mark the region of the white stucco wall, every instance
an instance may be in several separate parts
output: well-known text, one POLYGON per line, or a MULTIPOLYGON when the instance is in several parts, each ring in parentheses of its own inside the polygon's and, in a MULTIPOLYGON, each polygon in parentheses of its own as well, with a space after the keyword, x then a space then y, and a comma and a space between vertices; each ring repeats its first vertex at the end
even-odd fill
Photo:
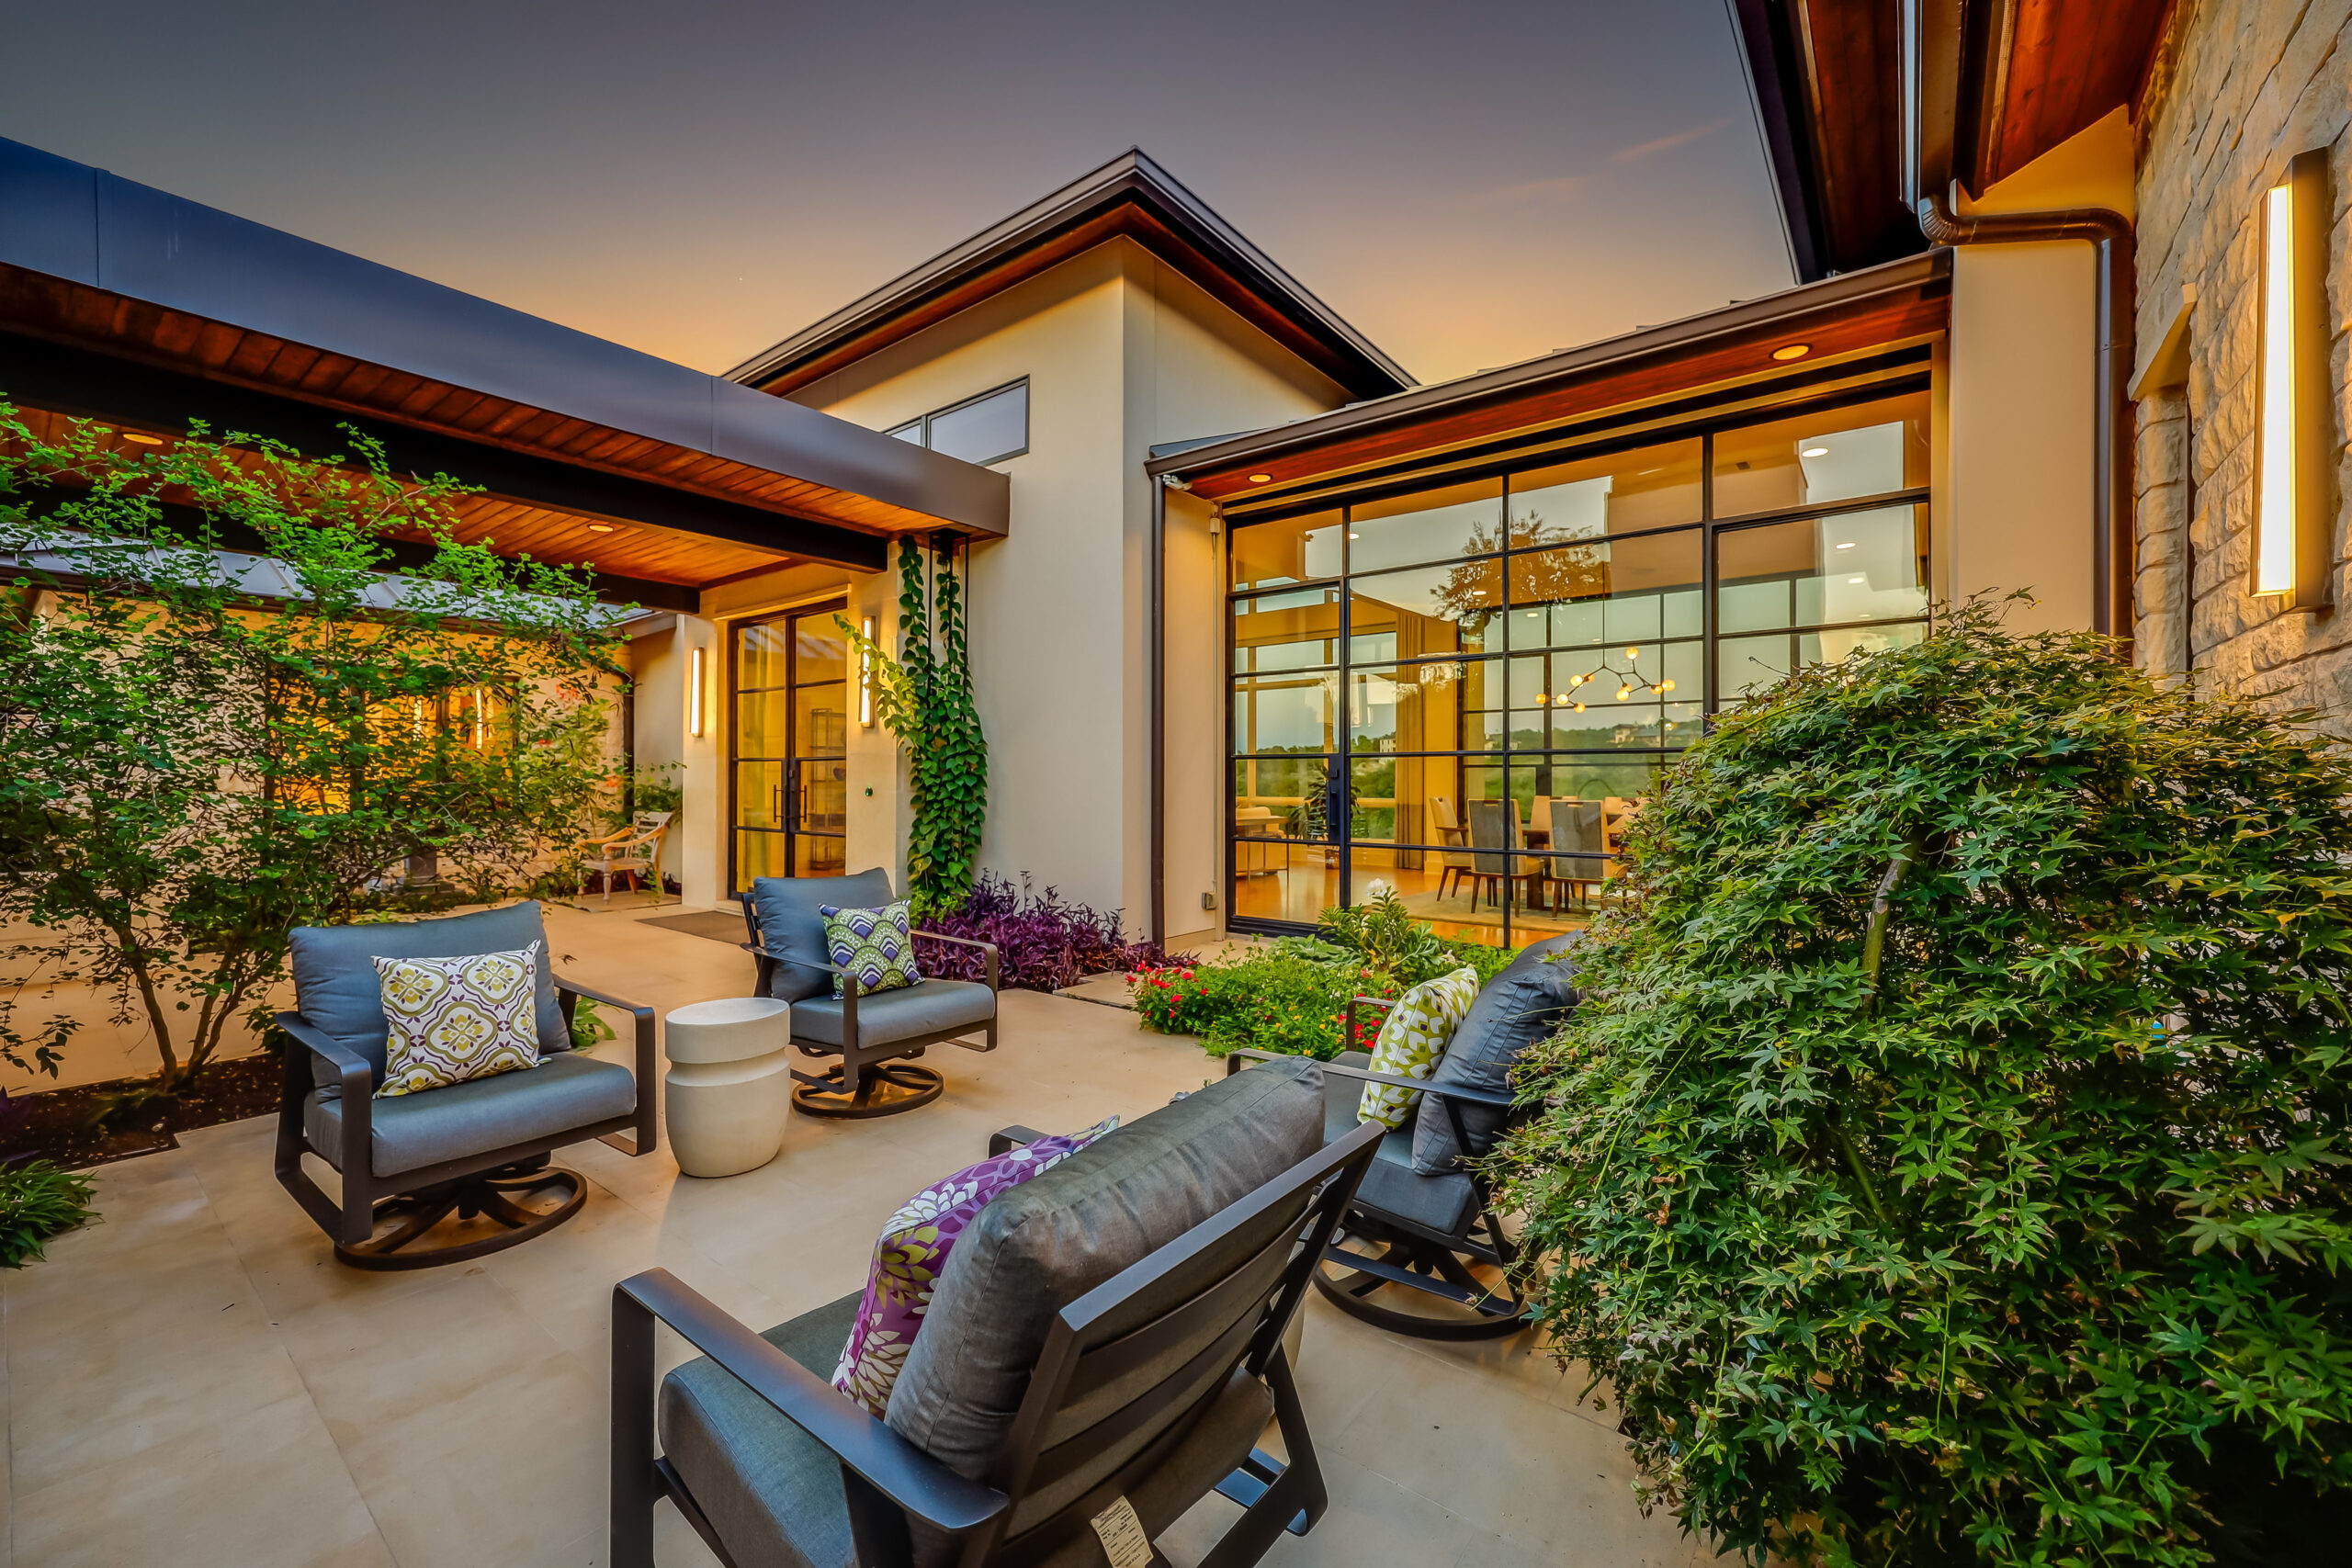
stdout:
MULTIPOLYGON (((1025 376, 1030 383, 1030 448, 999 465, 1012 480, 1010 536, 971 549, 971 626, 976 689, 990 753, 990 806, 982 864, 1147 924, 1148 891, 1148 615, 1144 569, 1150 500, 1142 465, 1152 444, 1260 426, 1337 406, 1343 392, 1138 246, 1116 239, 796 392, 795 400, 879 430, 1025 376)), ((1199 902, 1217 886, 1215 795, 1220 767, 1219 599, 1204 508, 1183 524, 1182 588, 1170 598, 1170 685, 1186 694, 1170 707, 1170 932, 1196 931, 1216 919, 1199 902)), ((853 812, 865 798, 853 773, 853 812)))

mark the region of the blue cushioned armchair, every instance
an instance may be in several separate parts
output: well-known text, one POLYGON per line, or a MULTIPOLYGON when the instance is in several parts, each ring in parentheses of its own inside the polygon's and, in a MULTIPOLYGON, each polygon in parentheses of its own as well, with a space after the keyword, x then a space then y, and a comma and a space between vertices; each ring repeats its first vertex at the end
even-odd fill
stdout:
POLYGON ((795 1071, 794 1106, 805 1114, 857 1119, 893 1114, 928 1103, 942 1092, 944 1079, 937 1070, 914 1064, 930 1044, 947 1043, 978 1052, 993 1051, 996 1045, 999 949, 989 943, 917 930, 915 940, 978 950, 983 958, 983 982, 928 977, 912 986, 863 994, 857 978, 831 963, 820 908, 875 908, 893 899, 888 874, 877 868, 848 876, 827 878, 756 878, 742 905, 751 940, 745 945, 757 961, 757 994, 788 1001, 792 1041, 806 1056, 838 1058, 820 1075, 795 1071), (964 1037, 977 1032, 984 1038, 977 1045, 964 1037))
MULTIPOLYGON (((1578 1001, 1573 950, 1583 934, 1572 933, 1530 946, 1482 989, 1428 1081, 1372 1072, 1369 1054, 1351 1050, 1324 1065, 1326 1137, 1336 1142, 1356 1132, 1363 1085, 1374 1082, 1421 1092, 1414 1120, 1382 1137, 1339 1235, 1327 1249, 1314 1283, 1328 1301, 1360 1320, 1418 1337, 1459 1340, 1504 1337, 1526 1326, 1521 1276, 1528 1262, 1492 1210, 1489 1182, 1471 1162, 1488 1153, 1505 1131, 1529 1113, 1511 1092, 1510 1073, 1530 1046, 1559 1026, 1578 1001)), ((1346 1039, 1357 1039, 1362 1013, 1396 1004, 1359 996, 1347 1007, 1346 1039)), ((1228 1073, 1250 1062, 1289 1059, 1261 1050, 1241 1050, 1228 1057, 1228 1073)))
POLYGON ((276 1151, 277 1178, 334 1240, 335 1257, 349 1265, 374 1269, 412 1269, 461 1261, 508 1247, 570 1219, 585 1201, 578 1175, 548 1166, 552 1149, 594 1137, 639 1156, 658 1146, 658 1073, 652 1010, 554 976, 539 904, 527 902, 460 916, 407 923, 298 929, 290 934, 297 1007, 276 1020, 288 1038, 276 1151), (469 955, 521 949, 540 942, 536 1017, 539 1066, 383 1100, 374 1098, 385 1072, 389 1028, 373 959, 469 955), (571 1020, 582 998, 630 1011, 634 1018, 635 1070, 571 1050, 571 1020), (435 1248, 412 1246, 454 1210, 461 1219, 488 1218, 502 1231, 435 1248), (342 1201, 331 1201, 302 1168, 305 1153, 317 1156, 341 1175, 342 1201), (526 1208, 509 1194, 559 1193, 553 1209, 526 1208))
MULTIPOLYGON (((666 1496, 729 1568, 1100 1568, 1106 1558, 1091 1522, 1124 1499, 1148 1540, 1214 1490, 1243 1506, 1204 1568, 1255 1564, 1285 1530, 1304 1535, 1323 1514, 1328 1497, 1283 1344, 1312 1269, 1375 1146, 1371 1128, 1325 1145, 1319 1066, 1292 1060, 1238 1075, 1116 1130, 981 1208, 943 1268, 931 1307, 878 1419, 827 1382, 859 1308, 859 1292, 757 1334, 660 1269, 619 1283, 613 1302, 610 1568, 650 1568, 655 1507, 666 1496), (657 1320, 703 1353, 664 1376, 657 1374, 657 1320), (1282 1436, 1283 1460, 1255 1447, 1271 1418, 1282 1436)), ((996 1152, 1035 1134, 1012 1128, 998 1135, 996 1152)))

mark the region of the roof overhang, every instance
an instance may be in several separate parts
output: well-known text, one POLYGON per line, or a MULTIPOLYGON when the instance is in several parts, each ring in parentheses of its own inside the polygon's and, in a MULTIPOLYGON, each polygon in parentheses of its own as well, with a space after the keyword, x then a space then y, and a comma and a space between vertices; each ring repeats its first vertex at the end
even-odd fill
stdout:
POLYGON ((2171 0, 1731 0, 1798 277, 1808 281, 1920 250, 1926 246, 1911 201, 1916 166, 1938 183, 1955 179, 1973 197, 2121 107, 2138 107, 2163 36, 2171 0), (1906 130, 1905 71, 1918 72, 1923 98, 1906 130))
MULTIPOLYGON (((867 563, 889 535, 944 529, 988 537, 1005 534, 1010 509, 1006 477, 699 372, 12 141, 0 142, 0 394, 106 418, 138 417, 119 405, 171 397, 143 416, 173 428, 196 416, 317 446, 340 420, 390 431, 395 462, 438 467, 538 511, 630 518, 667 543, 706 536, 736 545, 735 564, 804 557, 867 563), (309 413, 312 429, 287 432, 288 412, 309 413)), ((708 564, 666 574, 689 582, 708 564)))
POLYGON ((1949 306, 1950 254, 1939 250, 1505 367, 1260 431, 1167 452, 1148 464, 1149 473, 1181 479, 1191 491, 1211 502, 1252 503, 1327 487, 1338 480, 1501 443, 1534 442, 1553 432, 1602 419, 1623 420, 1705 393, 1766 395, 1779 386, 1816 385, 1838 367, 1928 341, 1946 329, 1949 306), (1799 343, 1803 355, 1782 361, 1773 354, 1799 343))
POLYGON ((1383 396, 1417 384, 1408 374, 1140 151, 1135 149, 736 367, 728 378, 783 397, 1080 253, 1120 236, 1138 243, 1359 399, 1383 396))

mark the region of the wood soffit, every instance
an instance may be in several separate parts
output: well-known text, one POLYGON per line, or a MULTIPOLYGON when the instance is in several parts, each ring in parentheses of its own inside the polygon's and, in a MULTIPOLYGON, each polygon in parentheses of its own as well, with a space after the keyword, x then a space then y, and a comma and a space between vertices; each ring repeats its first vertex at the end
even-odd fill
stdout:
POLYGON ((1545 358, 1341 411, 1167 457, 1150 465, 1154 473, 1180 475, 1193 493, 1211 502, 1266 500, 1330 484, 1349 474, 1504 438, 1539 443, 1549 430, 1619 414, 1634 423, 1645 407, 1709 390, 1769 396, 1776 382, 1817 387, 1823 367, 1928 342, 1943 333, 1949 318, 1949 256, 1934 253, 1856 274, 1545 358), (1776 362, 1772 352, 1794 342, 1810 345, 1801 360, 1776 362))

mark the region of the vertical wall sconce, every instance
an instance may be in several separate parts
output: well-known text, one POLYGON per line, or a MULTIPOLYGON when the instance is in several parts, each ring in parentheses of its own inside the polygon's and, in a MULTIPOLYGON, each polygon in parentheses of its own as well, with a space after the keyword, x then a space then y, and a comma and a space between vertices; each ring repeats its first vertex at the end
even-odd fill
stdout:
POLYGON ((2264 194, 2261 209, 2261 250, 2252 592, 2282 597, 2287 608, 2314 610, 2329 604, 2333 532, 2327 496, 2333 451, 2326 313, 2327 228, 2331 207, 2324 150, 2312 150, 2292 158, 2285 180, 2264 194))
POLYGON ((687 729, 690 736, 699 738, 704 734, 705 671, 706 649, 698 645, 688 649, 688 666, 686 704, 687 729))
POLYGON ((861 727, 871 728, 875 722, 873 689, 873 667, 870 648, 876 628, 875 616, 863 616, 862 628, 865 643, 861 646, 859 662, 858 717, 861 727))

